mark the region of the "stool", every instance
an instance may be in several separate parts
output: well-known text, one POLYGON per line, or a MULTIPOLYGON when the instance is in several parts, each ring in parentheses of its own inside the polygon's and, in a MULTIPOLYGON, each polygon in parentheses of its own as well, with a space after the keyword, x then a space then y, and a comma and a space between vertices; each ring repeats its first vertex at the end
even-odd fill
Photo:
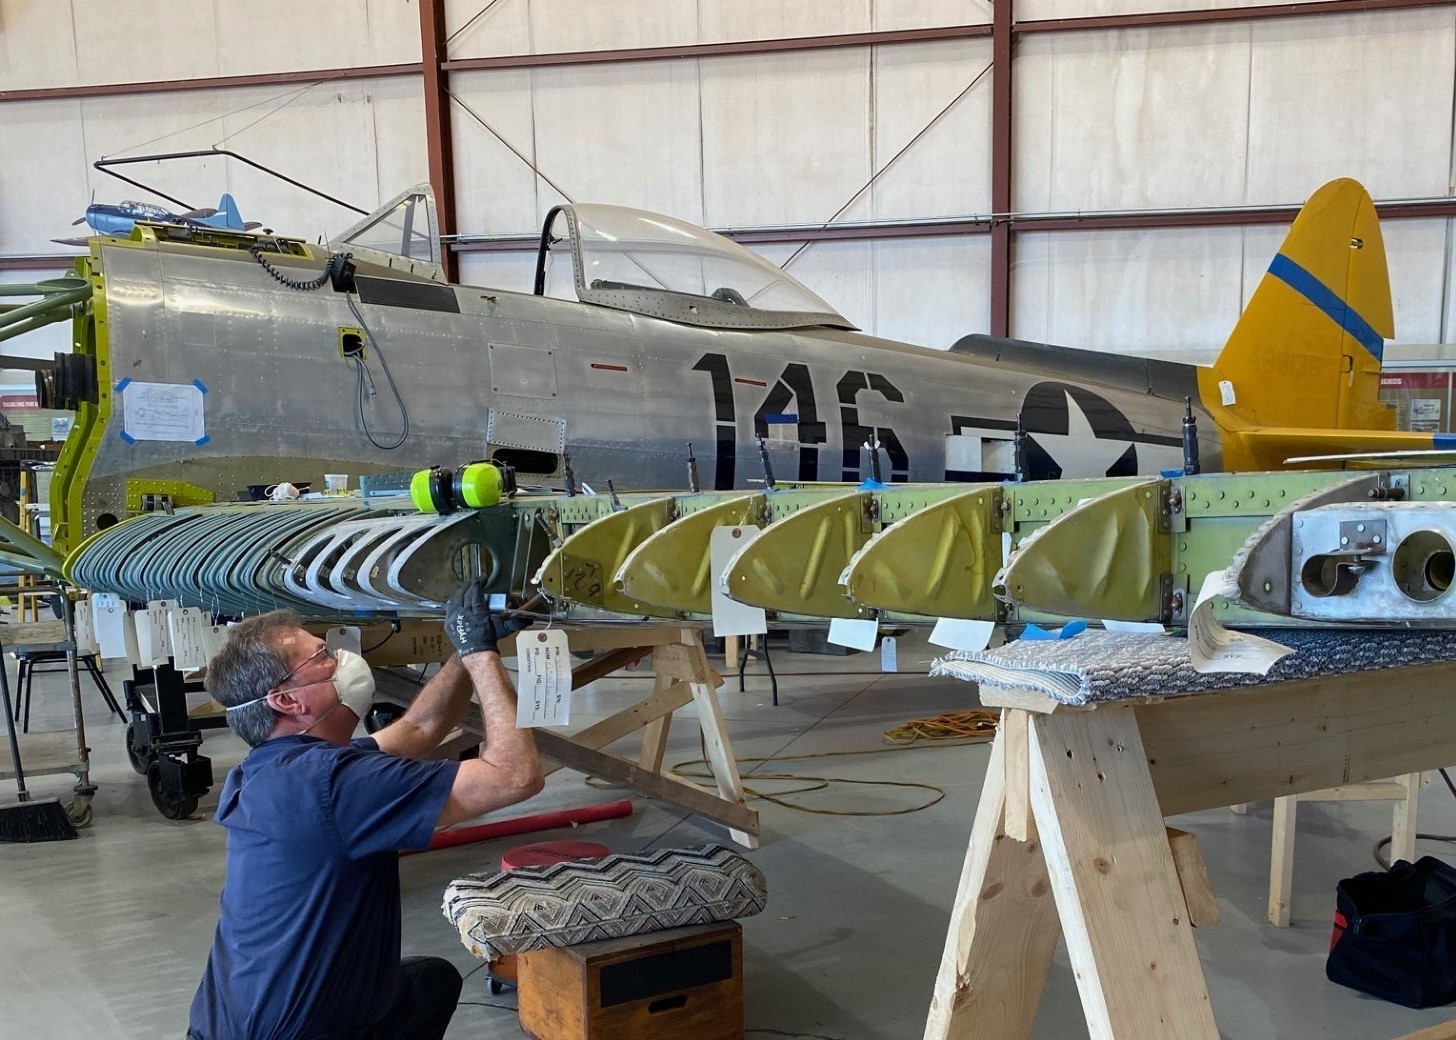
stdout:
MULTIPOLYGON (((509 850, 501 856, 501 870, 510 870, 523 867, 546 866, 566 861, 599 859, 611 854, 607 846, 594 842, 571 840, 534 843, 509 850)), ((516 955, 507 955, 487 963, 488 988, 493 995, 500 993, 506 984, 516 985, 518 981, 518 961, 516 955)))
POLYGON ((567 946, 542 949, 520 954, 519 1018, 522 1029, 538 1040, 604 1040, 629 1037, 635 1040, 740 1040, 744 1037, 741 926, 733 920, 567 946))
POLYGON ((767 667, 771 682, 773 707, 779 705, 777 681, 769 653, 767 634, 746 637, 747 641, 738 653, 737 664, 740 694, 745 691, 745 666, 749 658, 761 659, 767 667))
MULTIPOLYGON (((22 719, 22 732, 28 732, 33 678, 37 672, 50 672, 66 670, 67 652, 58 650, 29 650, 21 648, 13 650, 18 666, 16 687, 15 714, 22 719), (60 664, 60 668, 40 666, 60 664)), ((98 666, 95 654, 77 654, 77 665, 86 671, 101 694, 109 710, 125 722, 126 717, 98 666)))

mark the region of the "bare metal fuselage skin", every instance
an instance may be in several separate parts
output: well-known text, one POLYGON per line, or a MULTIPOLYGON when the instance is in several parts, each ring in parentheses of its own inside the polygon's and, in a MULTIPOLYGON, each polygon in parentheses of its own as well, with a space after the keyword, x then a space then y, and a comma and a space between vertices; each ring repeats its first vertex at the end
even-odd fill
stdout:
MULTIPOLYGON (((153 441, 127 442, 115 417, 96 446, 85 482, 83 536, 103 513, 123 514, 127 479, 181 479, 227 499, 247 484, 320 479, 323 471, 397 471, 484 458, 491 424, 495 443, 547 450, 564 445, 577 478, 603 491, 607 477, 620 489, 684 488, 687 444, 692 442, 705 488, 745 487, 764 476, 755 437, 765 435, 777 477, 804 480, 859 480, 871 475, 866 440, 879 441, 885 482, 999 478, 1010 474, 1010 446, 1018 418, 1028 432, 1029 477, 1127 475, 1179 465, 1183 402, 996 368, 977 359, 828 328, 741 331, 696 327, 632 313, 545 297, 390 277, 360 280, 359 308, 377 347, 367 347, 374 387, 363 408, 376 441, 395 440, 402 423, 375 356, 382 347, 409 414, 409 435, 398 449, 385 452, 370 443, 356 418, 357 366, 340 352, 341 333, 361 325, 342 295, 327 286, 308 293, 279 284, 245 252, 164 243, 116 245, 98 242, 109 365, 102 366, 102 395, 123 380, 205 385, 206 442, 200 445, 153 441)), ((1204 465, 1218 464, 1213 424, 1203 424, 1204 465)), ((317 268, 287 268, 304 277, 317 268)))

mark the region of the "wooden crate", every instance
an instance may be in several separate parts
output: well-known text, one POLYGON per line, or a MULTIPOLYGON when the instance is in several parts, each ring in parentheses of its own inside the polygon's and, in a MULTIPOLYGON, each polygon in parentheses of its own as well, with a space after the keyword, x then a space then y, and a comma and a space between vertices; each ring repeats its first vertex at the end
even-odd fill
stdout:
POLYGON ((519 956, 519 1015, 522 1028, 538 1040, 603 1040, 629 1037, 635 1040, 739 1040, 743 1039, 741 925, 728 921, 572 946, 535 951, 519 956))

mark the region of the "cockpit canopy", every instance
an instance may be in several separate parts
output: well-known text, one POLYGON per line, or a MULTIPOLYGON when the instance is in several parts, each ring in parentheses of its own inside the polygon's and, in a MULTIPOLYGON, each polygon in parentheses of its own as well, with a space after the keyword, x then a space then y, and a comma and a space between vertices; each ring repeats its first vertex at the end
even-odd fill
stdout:
POLYGON ((680 220, 645 211, 618 206, 573 204, 556 207, 545 218, 535 292, 688 324, 717 328, 770 329, 821 326, 854 329, 853 325, 802 284, 769 261, 725 237, 680 220))
MULTIPOLYGON (((778 329, 826 326, 851 330, 857 328, 802 284, 768 260, 721 235, 678 219, 628 207, 572 204, 554 207, 547 215, 543 228, 535 278, 535 293, 705 327, 729 329, 778 329)), ((332 249, 390 269, 443 282, 442 251, 433 193, 428 183, 404 191, 333 239, 332 249)))

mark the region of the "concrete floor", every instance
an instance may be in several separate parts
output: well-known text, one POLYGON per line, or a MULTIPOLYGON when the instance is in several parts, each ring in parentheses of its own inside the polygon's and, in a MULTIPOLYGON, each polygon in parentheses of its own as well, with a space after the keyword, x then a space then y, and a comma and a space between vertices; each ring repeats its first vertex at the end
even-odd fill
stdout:
MULTIPOLYGON (((744 767, 940 785, 947 794, 937 805, 907 815, 866 817, 809 814, 759 802, 764 844, 749 856, 769 877, 767 912, 745 921, 746 1019, 750 1034, 847 1040, 902 1040, 920 1036, 988 750, 974 745, 744 767)), ((171 823, 154 812, 143 780, 127 766, 120 725, 87 683, 85 690, 96 796, 94 823, 74 842, 0 846, 0 976, 5 982, 0 1038, 123 1038, 179 1036, 211 940, 223 871, 224 833, 210 819, 214 795, 191 821, 171 823)), ((1224 920, 1196 934, 1222 1035, 1247 1040, 1391 1038, 1453 1017, 1451 1010, 1408 1011, 1329 984, 1323 974, 1335 885, 1339 878, 1373 868, 1370 846, 1390 829, 1390 812, 1382 805, 1316 803, 1301 807, 1292 928, 1281 930, 1264 923, 1271 812, 1267 803, 1242 816, 1221 810, 1181 816, 1177 823, 1200 836, 1224 920)), ((774 651, 783 703, 773 708, 761 664, 753 663, 747 693, 725 684, 721 700, 738 756, 875 748, 884 730, 912 718, 976 705, 974 686, 923 675, 935 649, 912 637, 901 641, 899 675, 880 674, 878 654, 845 658, 774 651)), ((507 847, 568 835, 551 832, 403 859, 404 953, 446 955, 466 973, 479 968, 440 914, 441 893, 452 877, 492 868, 507 847)), ((634 816, 569 832, 623 851, 720 840, 715 828, 637 796, 634 816)), ((492 997, 479 970, 469 979, 448 1037, 457 1040, 520 1037, 511 991, 492 997)), ((1087 1036, 1065 951, 1059 951, 1033 1035, 1044 1040, 1087 1036)), ((850 810, 904 808, 924 801, 924 790, 842 785, 808 798, 817 806, 850 810)), ((586 724, 645 695, 650 679, 639 676, 600 682, 577 696, 572 725, 586 724)), ((501 816, 594 804, 621 796, 585 785, 580 775, 561 771, 538 798, 501 816)), ((31 729, 64 729, 70 715, 60 676, 43 678, 31 729)), ((1456 804, 1439 784, 1425 789, 1420 830, 1456 833, 1456 804)), ((228 733, 214 732, 205 741, 219 781, 246 749, 228 733)), ((675 724, 668 763, 698 756, 695 726, 675 724)), ((34 777, 33 792, 69 799, 69 775, 34 777)), ((1422 848, 1443 856, 1450 848, 1422 843, 1422 848)))

